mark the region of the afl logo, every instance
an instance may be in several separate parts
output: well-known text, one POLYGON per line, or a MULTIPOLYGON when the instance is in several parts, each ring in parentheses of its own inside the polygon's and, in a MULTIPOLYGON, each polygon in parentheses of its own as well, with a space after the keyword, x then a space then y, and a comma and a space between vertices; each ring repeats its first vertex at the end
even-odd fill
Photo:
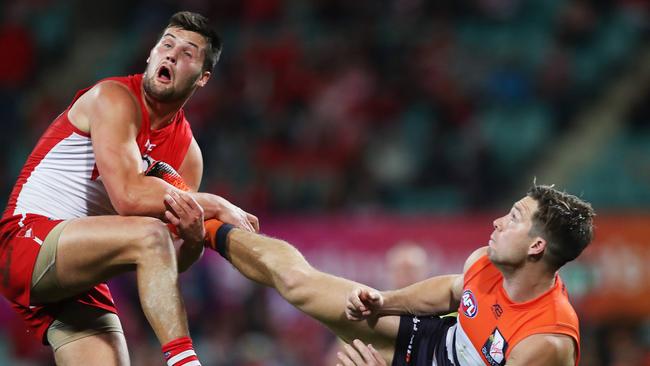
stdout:
POLYGON ((462 295, 461 300, 461 308, 464 314, 469 318, 475 317, 478 312, 478 304, 473 294, 470 290, 465 290, 462 295))

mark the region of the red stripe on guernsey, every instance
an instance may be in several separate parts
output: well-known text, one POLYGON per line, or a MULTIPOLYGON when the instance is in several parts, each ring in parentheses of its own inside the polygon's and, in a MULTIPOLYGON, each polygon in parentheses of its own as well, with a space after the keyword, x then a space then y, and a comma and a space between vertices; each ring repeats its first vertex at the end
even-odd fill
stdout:
POLYGON ((15 209, 17 200, 22 188, 34 170, 54 147, 63 140, 75 133, 77 129, 71 124, 67 118, 67 110, 59 115, 42 136, 28 158, 11 193, 7 207, 3 214, 3 218, 12 216, 15 209))

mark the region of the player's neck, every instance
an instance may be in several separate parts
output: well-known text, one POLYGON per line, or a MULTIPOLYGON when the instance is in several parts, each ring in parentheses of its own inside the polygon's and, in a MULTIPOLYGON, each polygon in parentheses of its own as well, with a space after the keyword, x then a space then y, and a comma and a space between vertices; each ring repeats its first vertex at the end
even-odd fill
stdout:
POLYGON ((507 272, 503 272, 504 279, 503 284, 504 289, 511 300, 517 303, 521 303, 535 299, 548 291, 555 285, 555 272, 549 272, 540 262, 536 265, 532 265, 523 267, 507 272))
POLYGON ((143 93, 145 104, 149 117, 150 125, 150 129, 154 130, 162 128, 170 124, 178 112, 186 102, 189 97, 179 101, 170 103, 168 102, 159 102, 147 95, 147 93, 143 91, 143 93))

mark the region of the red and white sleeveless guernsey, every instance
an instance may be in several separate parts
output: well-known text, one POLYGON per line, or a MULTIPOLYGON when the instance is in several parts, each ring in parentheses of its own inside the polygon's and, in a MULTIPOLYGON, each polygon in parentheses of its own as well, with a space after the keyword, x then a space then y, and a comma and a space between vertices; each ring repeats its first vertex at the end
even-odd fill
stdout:
POLYGON ((556 274, 554 286, 539 297, 523 303, 514 303, 508 296, 503 286, 503 275, 491 262, 487 256, 483 256, 469 268, 464 277, 464 286, 458 313, 458 323, 449 329, 446 343, 450 358, 455 350, 458 366, 479 365, 501 366, 505 365, 510 352, 522 339, 534 334, 560 334, 568 336, 574 340, 576 351, 576 366, 579 360, 579 346, 580 342, 578 318, 568 299, 566 289, 560 277, 556 274))
MULTIPOLYGON (((68 119, 68 112, 77 99, 91 88, 78 91, 69 107, 56 118, 45 132, 28 158, 11 193, 7 207, 0 222, 0 291, 7 298, 26 321, 29 332, 46 342, 44 335, 58 309, 70 301, 74 301, 116 312, 107 284, 100 284, 89 291, 69 300, 46 306, 30 306, 30 290, 33 267, 42 242, 52 228, 62 221, 81 217, 116 214, 101 179, 103 173, 97 170, 90 135, 77 129, 68 119)), ((177 113, 170 125, 157 130, 151 130, 149 118, 142 93, 142 74, 123 77, 115 77, 102 80, 111 80, 124 84, 137 98, 141 112, 141 126, 136 140, 144 162, 149 159, 165 161, 178 171, 192 140, 192 132, 182 109, 177 113)))

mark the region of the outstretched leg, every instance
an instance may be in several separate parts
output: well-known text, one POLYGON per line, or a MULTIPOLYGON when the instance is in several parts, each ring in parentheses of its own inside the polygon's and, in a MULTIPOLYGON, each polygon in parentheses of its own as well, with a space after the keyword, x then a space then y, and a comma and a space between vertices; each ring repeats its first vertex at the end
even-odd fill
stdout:
POLYGON ((347 320, 344 311, 348 294, 354 289, 364 285, 319 271, 313 268, 296 248, 284 241, 240 230, 234 229, 228 234, 227 247, 228 257, 235 268, 248 278, 257 282, 276 289, 283 298, 303 312, 320 321, 348 343, 356 338, 372 344, 388 362, 392 361, 395 340, 399 329, 399 317, 391 316, 371 319, 367 321, 355 322, 347 320))

